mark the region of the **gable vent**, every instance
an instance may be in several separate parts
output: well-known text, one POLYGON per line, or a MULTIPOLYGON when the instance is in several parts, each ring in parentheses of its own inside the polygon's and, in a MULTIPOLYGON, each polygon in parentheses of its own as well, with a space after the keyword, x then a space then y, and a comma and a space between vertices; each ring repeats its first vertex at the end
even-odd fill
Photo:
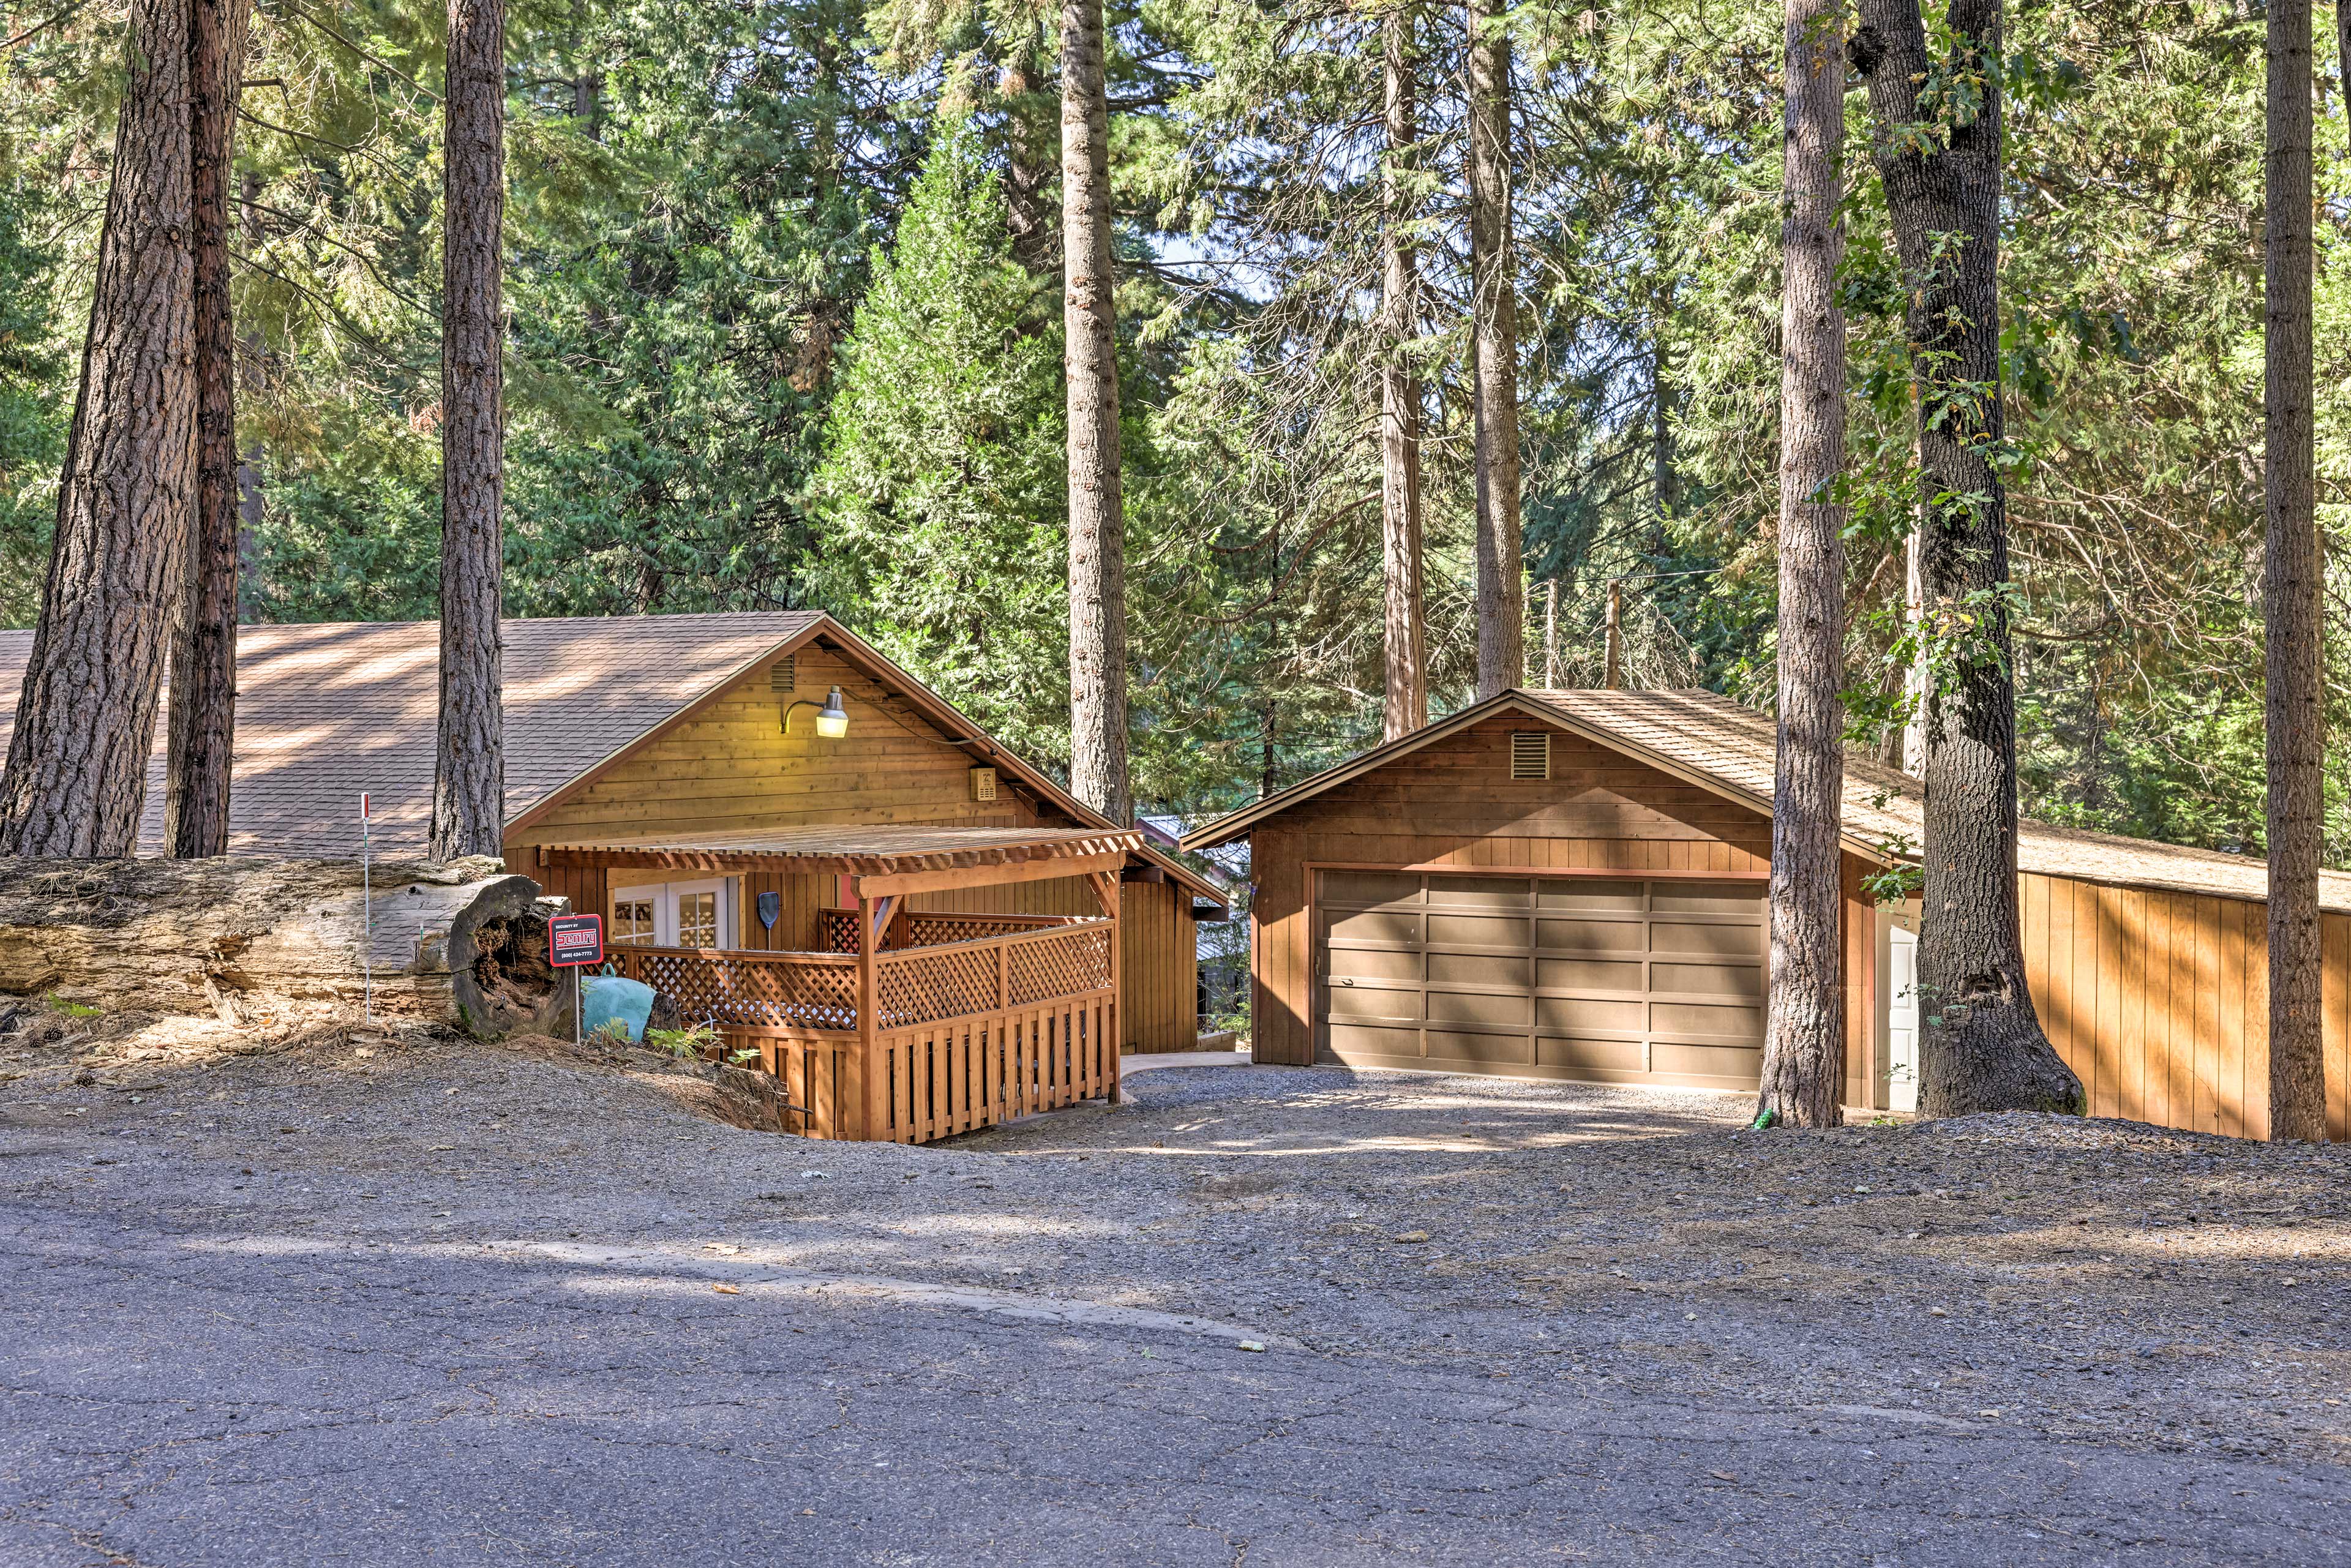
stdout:
POLYGON ((778 694, 788 694, 796 690, 796 655, 787 655, 771 665, 769 673, 771 692, 778 694))
POLYGON ((1511 735, 1510 776, 1515 779, 1548 779, 1550 776, 1550 733, 1520 731, 1511 735))

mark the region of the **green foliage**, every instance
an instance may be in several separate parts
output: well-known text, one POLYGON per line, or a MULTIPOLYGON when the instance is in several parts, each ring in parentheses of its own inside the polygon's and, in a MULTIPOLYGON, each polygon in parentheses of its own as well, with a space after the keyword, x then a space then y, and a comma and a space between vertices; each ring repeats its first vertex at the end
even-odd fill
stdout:
POLYGON ((1034 756, 1060 756, 1067 747, 1065 422, 1059 302, 1014 260, 1002 194, 970 125, 942 125, 887 254, 875 254, 872 286, 855 315, 831 414, 827 456, 811 486, 830 542, 819 588, 826 603, 991 730, 1034 756))
POLYGON ((649 1029, 644 1033, 644 1042, 649 1048, 679 1059, 697 1060, 719 1043, 719 1036, 710 1023, 703 1022, 674 1030, 649 1029))

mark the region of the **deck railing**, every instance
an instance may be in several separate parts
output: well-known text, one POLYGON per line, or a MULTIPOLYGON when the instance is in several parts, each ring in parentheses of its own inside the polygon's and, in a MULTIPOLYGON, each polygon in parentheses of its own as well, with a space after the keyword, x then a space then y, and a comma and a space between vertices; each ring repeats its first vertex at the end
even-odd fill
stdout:
POLYGON ((954 921, 1021 922, 1003 934, 879 952, 872 957, 873 1018, 859 1018, 860 958, 853 955, 615 946, 611 950, 619 971, 674 998, 684 1020, 715 1024, 729 1060, 755 1051, 804 1132, 814 1136, 921 1143, 1115 1091, 1118 1071, 1113 921, 1034 916, 946 916, 954 921))
MULTIPOLYGON (((909 946, 936 946, 1085 923, 1089 916, 912 911, 905 915, 909 946)), ((820 911, 820 928, 828 952, 853 955, 858 949, 856 912, 852 909, 827 907, 820 911)))

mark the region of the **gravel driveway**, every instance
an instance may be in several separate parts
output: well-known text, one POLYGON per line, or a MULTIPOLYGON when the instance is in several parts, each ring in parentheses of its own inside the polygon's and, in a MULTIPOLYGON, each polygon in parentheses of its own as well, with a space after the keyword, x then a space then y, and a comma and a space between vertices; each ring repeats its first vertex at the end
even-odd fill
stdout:
POLYGON ((276 1054, 69 1076, 45 1069, 1 1087, 0 1562, 10 1563, 1317 1563, 1698 1561, 1844 1563, 2351 1563, 2351 1158, 2111 1124, 2017 1117, 1751 1134, 1731 1097, 1318 1070, 1181 1069, 1134 1074, 1126 1105, 1083 1108, 926 1150, 806 1143, 719 1126, 681 1109, 665 1077, 416 1038, 361 1048, 334 1036, 276 1054))

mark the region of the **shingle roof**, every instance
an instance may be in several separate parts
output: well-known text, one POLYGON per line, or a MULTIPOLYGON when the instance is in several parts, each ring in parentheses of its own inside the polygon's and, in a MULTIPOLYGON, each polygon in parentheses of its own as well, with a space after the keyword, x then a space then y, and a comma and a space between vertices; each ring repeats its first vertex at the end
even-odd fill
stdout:
MULTIPOLYGON (((1557 717, 1570 727, 1675 770, 1697 776, 1768 812, 1775 783, 1776 728, 1773 718, 1703 690, 1540 690, 1506 692, 1396 742, 1393 741, 1186 836, 1186 847, 1196 851, 1221 842, 1272 814, 1330 789, 1453 728, 1512 708, 1557 717)), ((2019 870, 2117 885, 2259 901, 2266 897, 2266 867, 2259 859, 2024 821, 2019 825, 2019 870)), ((1923 835, 1924 787, 1919 780, 1855 749, 1847 748, 1842 826, 1848 838, 1895 850, 1896 858, 1915 859, 1923 835)), ((2321 875, 2321 902, 2329 910, 2351 912, 2351 873, 2326 872, 2321 875)))
MULTIPOLYGON (((438 622, 249 625, 239 629, 237 729, 231 818, 232 852, 340 856, 359 851, 358 796, 373 795, 372 842, 383 852, 423 852, 429 825, 438 695, 438 622)), ((811 612, 749 612, 619 618, 510 620, 503 622, 507 809, 511 819, 822 617, 811 612)), ((0 631, 0 747, 6 744, 33 633, 0 631)), ((152 766, 141 852, 160 850, 163 798, 162 715, 152 766)))

